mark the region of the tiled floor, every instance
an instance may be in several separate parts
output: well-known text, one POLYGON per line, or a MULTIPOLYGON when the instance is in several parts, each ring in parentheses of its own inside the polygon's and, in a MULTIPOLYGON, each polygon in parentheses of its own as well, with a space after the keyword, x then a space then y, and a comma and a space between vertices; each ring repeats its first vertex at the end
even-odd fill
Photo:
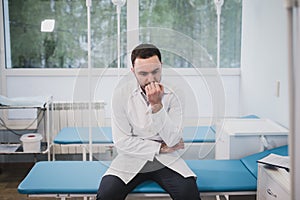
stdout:
MULTIPOLYGON (((33 165, 33 163, 0 163, 0 199, 3 200, 55 200, 59 200, 56 198, 30 198, 25 195, 19 194, 17 190, 17 188, 19 184, 29 171, 33 165)), ((126 199, 127 200, 171 200, 171 198, 165 197, 137 197, 131 196, 126 199)), ((216 198, 210 197, 203 197, 202 200, 212 200, 216 198)), ((83 198, 72 198, 74 200, 81 199, 83 198)))
POLYGON ((27 199, 26 195, 22 195, 18 193, 17 189, 18 185, 28 172, 30 168, 31 168, 33 164, 31 163, 20 163, 16 164, 10 163, 1 163, 0 166, 1 166, 0 171, 1 169, 0 176, 0 186, 1 200, 14 200, 18 199, 19 200, 25 200, 27 199))

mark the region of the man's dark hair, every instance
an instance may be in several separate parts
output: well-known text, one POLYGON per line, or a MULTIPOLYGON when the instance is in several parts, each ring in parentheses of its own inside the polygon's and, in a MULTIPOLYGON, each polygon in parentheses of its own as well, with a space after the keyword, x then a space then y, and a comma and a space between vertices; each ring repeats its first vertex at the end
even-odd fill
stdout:
POLYGON ((157 56, 158 56, 160 63, 161 61, 161 54, 158 48, 155 46, 151 44, 140 44, 132 51, 131 58, 132 65, 134 68, 134 63, 137 58, 139 58, 146 59, 156 55, 157 56))

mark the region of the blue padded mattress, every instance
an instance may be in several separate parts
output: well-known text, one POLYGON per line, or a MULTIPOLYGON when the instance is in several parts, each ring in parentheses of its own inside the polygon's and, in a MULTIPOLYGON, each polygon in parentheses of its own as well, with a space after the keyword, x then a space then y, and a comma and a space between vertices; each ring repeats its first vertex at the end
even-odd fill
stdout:
MULTIPOLYGON (((66 127, 59 132, 54 139, 54 144, 89 144, 89 129, 86 127, 66 127)), ((185 142, 189 143, 196 142, 194 143, 207 142, 215 142, 215 133, 210 126, 197 126, 193 127, 185 127, 183 130, 183 138, 185 142)), ((92 140, 94 144, 104 144, 113 143, 112 136, 112 132, 111 127, 92 127, 92 140)))
MULTIPOLYGON (((197 187, 200 192, 225 192, 248 191, 256 191, 257 183, 256 179, 247 169, 240 160, 188 160, 187 163, 197 176, 197 187)), ((164 193, 165 191, 159 186, 155 182, 149 181, 142 184, 135 189, 134 192, 139 193, 164 193)))
MULTIPOLYGON (((21 183, 18 188, 18 191, 23 194, 96 194, 101 178, 107 168, 108 162, 92 161, 55 161, 51 162, 47 161, 43 161, 35 164, 29 173, 21 183)), ((245 167, 240 160, 191 160, 186 162, 197 175, 197 184, 200 192, 204 192, 248 191, 252 191, 256 190, 256 179, 245 167)), ((154 182, 145 182, 134 190, 135 193, 164 193, 164 190, 154 182)))
POLYGON ((101 176, 105 172, 107 168, 106 164, 96 161, 43 161, 35 164, 29 173, 21 183, 18 188, 18 191, 23 194, 95 194, 98 186, 101 180, 101 176))
MULTIPOLYGON (((55 137, 53 142, 56 144, 88 144, 89 142, 89 128, 87 127, 66 127, 61 130, 55 137)), ((111 143, 113 142, 112 138, 112 134, 111 127, 92 127, 92 139, 93 143, 99 144, 106 143, 111 143)))
POLYGON ((188 126, 183 128, 183 138, 184 142, 191 143, 196 143, 209 142, 207 143, 215 142, 215 133, 211 127, 209 126, 188 126))
MULTIPOLYGON (((42 161, 35 164, 23 181, 18 185, 18 191, 23 194, 96 194, 101 178, 107 168, 110 162, 100 161, 42 161)), ((197 176, 197 185, 200 192, 223 192, 246 191, 256 191, 256 178, 257 160, 271 153, 275 153, 281 155, 288 155, 288 146, 283 146, 248 156, 238 160, 186 160, 187 163, 197 176)), ((163 189, 155 183, 150 181, 142 184, 133 191, 136 193, 164 193, 163 189)))
POLYGON ((258 169, 257 164, 257 160, 259 160, 267 156, 271 153, 272 153, 284 156, 288 156, 288 146, 286 145, 284 146, 282 146, 267 150, 265 150, 265 151, 250 155, 243 158, 241 160, 243 163, 253 175, 254 176, 257 178, 257 171, 258 169))

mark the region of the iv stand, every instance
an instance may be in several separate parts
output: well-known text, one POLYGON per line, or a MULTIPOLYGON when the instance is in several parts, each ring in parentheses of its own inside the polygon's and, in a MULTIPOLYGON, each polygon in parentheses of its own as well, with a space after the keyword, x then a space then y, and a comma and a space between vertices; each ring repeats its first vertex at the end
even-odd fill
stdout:
POLYGON ((92 105, 91 100, 91 23, 90 10, 92 2, 92 0, 86 0, 87 14, 87 25, 88 33, 87 37, 88 45, 87 43, 88 53, 88 93, 88 114, 89 140, 89 161, 92 161, 93 156, 92 147, 92 121, 91 110, 92 105))
POLYGON ((117 60, 118 76, 118 81, 120 77, 120 60, 121 52, 120 35, 120 21, 121 7, 125 5, 126 0, 112 0, 112 2, 115 6, 116 4, 117 20, 117 60))
POLYGON ((220 22, 221 10, 224 3, 224 0, 214 0, 215 6, 216 6, 217 20, 217 69, 221 68, 220 67, 220 22))

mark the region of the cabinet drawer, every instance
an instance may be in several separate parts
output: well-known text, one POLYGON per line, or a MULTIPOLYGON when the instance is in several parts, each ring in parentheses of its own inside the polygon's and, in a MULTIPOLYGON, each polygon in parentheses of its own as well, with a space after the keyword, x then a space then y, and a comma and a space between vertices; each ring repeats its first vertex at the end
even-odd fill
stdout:
POLYGON ((257 200, 273 200, 277 199, 280 200, 289 199, 289 193, 281 187, 281 185, 275 181, 273 179, 266 171, 266 169, 261 169, 260 167, 259 171, 260 175, 258 182, 257 200))

